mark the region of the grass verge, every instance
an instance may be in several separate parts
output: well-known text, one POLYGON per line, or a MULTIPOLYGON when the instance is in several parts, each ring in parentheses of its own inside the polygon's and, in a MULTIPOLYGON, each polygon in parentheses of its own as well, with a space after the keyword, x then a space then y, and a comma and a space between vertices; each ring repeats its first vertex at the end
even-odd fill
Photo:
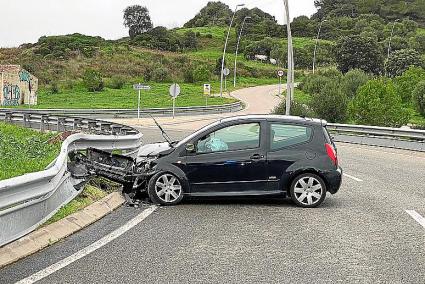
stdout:
POLYGON ((45 223, 42 225, 45 226, 51 224, 64 218, 83 209, 93 203, 101 199, 109 194, 109 192, 100 189, 96 187, 91 185, 87 185, 81 194, 79 195, 73 200, 69 203, 63 207, 53 216, 45 223))
POLYGON ((0 180, 7 179, 29 173, 43 170, 56 158, 60 151, 61 144, 57 143, 49 144, 48 141, 57 134, 53 133, 44 133, 18 126, 0 122, 0 180))

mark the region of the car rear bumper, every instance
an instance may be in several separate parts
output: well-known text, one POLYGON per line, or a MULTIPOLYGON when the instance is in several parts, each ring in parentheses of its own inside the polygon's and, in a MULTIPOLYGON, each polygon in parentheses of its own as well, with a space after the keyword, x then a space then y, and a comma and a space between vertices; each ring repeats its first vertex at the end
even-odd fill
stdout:
POLYGON ((334 194, 338 192, 341 186, 342 180, 343 171, 341 167, 338 167, 338 169, 327 173, 325 175, 326 181, 327 179, 328 191, 332 194, 334 194))

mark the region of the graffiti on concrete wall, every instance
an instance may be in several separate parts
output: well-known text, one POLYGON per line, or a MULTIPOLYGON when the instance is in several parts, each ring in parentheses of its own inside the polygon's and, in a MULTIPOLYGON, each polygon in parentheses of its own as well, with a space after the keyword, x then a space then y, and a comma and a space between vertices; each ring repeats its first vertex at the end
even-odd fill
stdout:
POLYGON ((3 106, 18 106, 20 102, 21 92, 21 91, 18 85, 13 85, 5 81, 3 85, 3 94, 4 98, 3 102, 3 106))
POLYGON ((28 71, 22 69, 19 73, 19 78, 21 82, 27 82, 28 84, 29 91, 31 94, 32 90, 32 82, 33 78, 32 77, 28 71))

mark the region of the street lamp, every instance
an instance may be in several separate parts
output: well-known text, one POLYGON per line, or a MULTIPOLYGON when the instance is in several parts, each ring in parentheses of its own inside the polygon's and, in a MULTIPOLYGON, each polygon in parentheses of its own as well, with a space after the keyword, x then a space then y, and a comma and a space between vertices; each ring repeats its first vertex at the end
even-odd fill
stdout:
POLYGON ((327 20, 323 20, 322 22, 321 20, 319 27, 317 36, 315 44, 314 52, 313 63, 313 75, 315 72, 315 68, 316 56, 317 48, 319 41, 320 33, 322 28, 322 24, 325 22, 327 22, 327 20))
POLYGON ((390 37, 388 47, 388 51, 387 60, 389 59, 391 48, 391 43, 393 35, 396 22, 400 21, 398 20, 400 19, 396 19, 393 24, 390 37))
POLYGON ((243 21, 242 24, 239 35, 236 48, 235 57, 234 77, 234 87, 236 87, 236 83, 237 69, 237 63, 238 51, 241 38, 243 31, 244 26, 247 19, 251 19, 251 17, 250 16, 246 16, 243 21))
POLYGON ((288 45, 288 63, 287 84, 286 105, 286 109, 285 113, 286 115, 290 115, 290 110, 291 102, 293 98, 294 90, 294 64, 293 47, 291 30, 290 26, 289 7, 288 0, 283 0, 285 8, 285 14, 287 23, 288 45))
POLYGON ((221 72, 220 91, 220 95, 222 98, 223 90, 224 68, 226 51, 229 37, 232 25, 238 8, 241 7, 245 6, 245 4, 240 4, 238 5, 237 5, 233 14, 228 30, 225 42, 222 60, 221 72))

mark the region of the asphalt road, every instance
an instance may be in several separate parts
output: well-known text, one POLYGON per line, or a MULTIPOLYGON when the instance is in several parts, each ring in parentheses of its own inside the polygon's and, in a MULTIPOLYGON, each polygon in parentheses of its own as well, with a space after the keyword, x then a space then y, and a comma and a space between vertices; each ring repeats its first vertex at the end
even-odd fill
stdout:
MULTIPOLYGON (((338 144, 340 164, 352 178, 345 177, 339 194, 328 197, 320 208, 308 210, 295 207, 289 200, 271 199, 234 199, 192 200, 175 207, 161 207, 133 228, 101 248, 42 279, 39 283, 336 283, 425 283, 425 229, 404 210, 416 210, 420 215, 425 216, 425 154, 412 152, 345 144, 338 144)), ((0 270, 0 284, 13 283, 29 276, 79 251, 120 227, 149 207, 145 205, 139 209, 123 207, 80 232, 36 254, 0 270)), ((155 129, 144 129, 146 142, 157 141, 161 136, 155 129)), ((179 138, 187 132, 172 131, 169 136, 179 138)))

